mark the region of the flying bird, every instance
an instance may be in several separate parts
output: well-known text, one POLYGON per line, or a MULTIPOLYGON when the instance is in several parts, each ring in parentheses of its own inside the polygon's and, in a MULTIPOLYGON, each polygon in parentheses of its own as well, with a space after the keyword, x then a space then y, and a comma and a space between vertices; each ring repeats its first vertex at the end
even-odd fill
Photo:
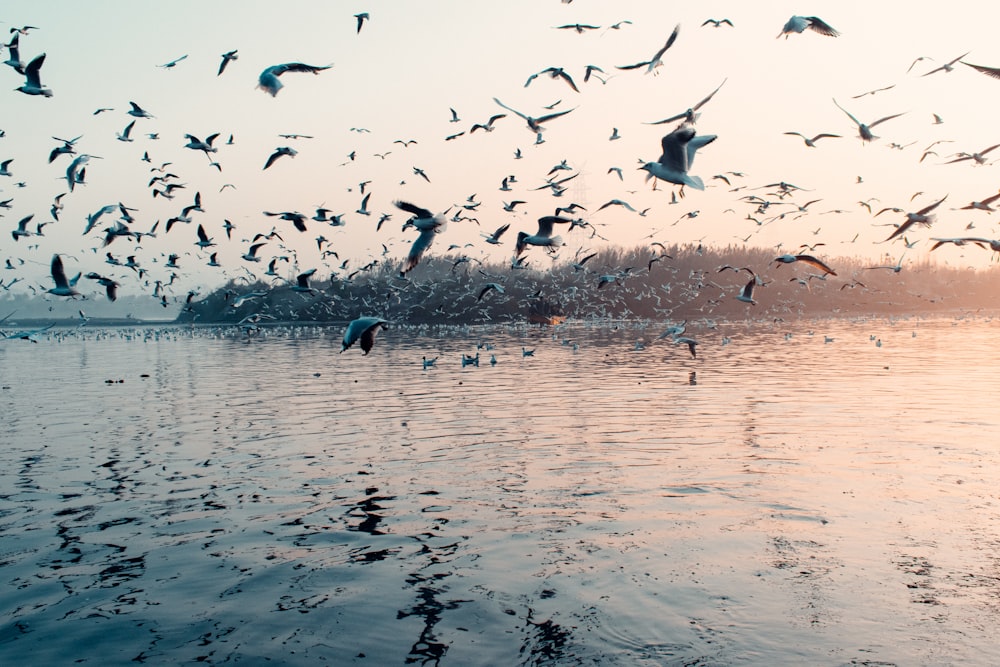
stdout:
POLYGON ((967 52, 945 63, 940 66, 921 75, 925 77, 940 71, 949 72, 953 71, 954 65, 967 55, 970 52, 967 52))
POLYGON ((911 227, 915 224, 920 224, 926 226, 930 226, 934 221, 936 217, 932 213, 938 206, 946 200, 948 195, 927 206, 915 213, 910 212, 906 213, 906 218, 904 222, 896 228, 892 234, 882 242, 889 241, 905 233, 911 227))
POLYGON ((529 234, 523 231, 518 233, 515 251, 516 255, 520 256, 529 245, 546 247, 550 249, 563 244, 561 236, 553 236, 554 228, 554 224, 566 224, 574 222, 571 219, 554 215, 538 217, 538 231, 534 234, 529 234))
POLYGON ((696 104, 684 111, 659 121, 652 122, 645 124, 658 125, 665 124, 677 121, 683 119, 685 123, 695 123, 700 116, 697 112, 703 106, 708 103, 726 82, 726 78, 720 85, 707 96, 696 104))
POLYGON ((531 75, 527 80, 524 87, 528 87, 529 85, 534 79, 543 74, 548 74, 553 79, 562 79, 567 83, 574 92, 580 92, 570 75, 561 67, 549 67, 539 72, 531 75))
POLYGON ((353 15, 356 19, 356 34, 360 34, 360 33, 365 21, 370 19, 370 16, 368 12, 363 12, 353 15))
POLYGON ((279 79, 280 76, 288 72, 300 72, 311 73, 315 75, 324 70, 331 68, 333 65, 321 66, 314 66, 302 63, 286 63, 268 67, 261 72, 258 81, 258 88, 262 89, 273 97, 277 95, 283 85, 279 79))
POLYGON ((775 263, 788 264, 796 262, 802 262, 812 266, 822 271, 826 274, 837 276, 836 272, 819 259, 810 255, 800 254, 785 254, 777 257, 773 260, 775 263))
POLYGON ((860 138, 864 141, 869 142, 878 138, 871 131, 876 125, 903 115, 903 113, 895 114, 881 118, 869 124, 860 123, 852 114, 842 107, 834 100, 835 105, 840 109, 857 125, 860 138))
POLYGON ((647 68, 645 74, 651 72, 662 64, 661 60, 666 51, 674 44, 679 34, 680 24, 677 24, 674 29, 663 46, 656 52, 650 60, 624 66, 616 66, 618 69, 625 70, 637 69, 644 66, 647 68))
POLYGON ((293 148, 285 146, 283 147, 278 147, 268 158, 263 168, 265 170, 267 169, 279 158, 286 155, 292 157, 297 156, 297 151, 293 148))
POLYGON ((446 227, 446 222, 444 218, 435 214, 429 210, 405 201, 397 201, 393 204, 398 208, 409 213, 413 216, 402 226, 404 230, 410 227, 414 227, 420 232, 417 238, 413 243, 400 271, 403 276, 417 266, 425 253, 432 244, 437 234, 442 232, 446 227))
POLYGON ((545 129, 541 124, 551 120, 566 115, 576 108, 553 113, 538 117, 531 117, 504 104, 494 96, 493 100, 500 106, 505 109, 514 113, 526 121, 528 128, 532 131, 540 134, 545 129))
POLYGON ((223 73, 230 62, 238 59, 238 50, 231 50, 221 55, 222 60, 218 69, 217 76, 219 76, 223 73))
POLYGON ((376 317, 360 317, 350 322, 343 337, 341 353, 349 348, 360 339, 360 346, 364 354, 367 355, 373 347, 377 333, 381 328, 385 328, 388 323, 387 321, 376 317))
POLYGON ((824 21, 818 17, 812 16, 808 17, 804 16, 792 16, 785 24, 777 37, 780 38, 783 34, 786 38, 793 33, 801 33, 808 29, 812 30, 826 36, 837 37, 840 33, 824 21))
POLYGON ((67 279, 62 260, 59 254, 55 254, 52 259, 50 269, 52 278, 56 286, 45 291, 56 296, 63 296, 74 297, 80 295, 74 287, 79 275, 71 281, 67 279))
POLYGON ((791 131, 789 132, 784 132, 785 135, 789 135, 798 136, 802 138, 806 146, 814 148, 815 147, 815 142, 823 138, 839 138, 842 136, 828 133, 820 133, 810 138, 799 132, 791 131))
POLYGON ((40 70, 47 54, 43 53, 36 57, 25 67, 24 72, 26 79, 25 83, 16 90, 29 95, 40 95, 46 97, 52 97, 52 91, 42 85, 40 77, 40 70))
POLYGON ((707 135, 697 136, 694 126, 687 124, 683 124, 661 139, 662 156, 655 162, 647 162, 639 168, 648 172, 647 179, 654 177, 678 185, 687 185, 698 190, 704 190, 704 183, 700 177, 689 175, 688 171, 693 161, 695 152, 700 148, 716 139, 716 135, 707 135))

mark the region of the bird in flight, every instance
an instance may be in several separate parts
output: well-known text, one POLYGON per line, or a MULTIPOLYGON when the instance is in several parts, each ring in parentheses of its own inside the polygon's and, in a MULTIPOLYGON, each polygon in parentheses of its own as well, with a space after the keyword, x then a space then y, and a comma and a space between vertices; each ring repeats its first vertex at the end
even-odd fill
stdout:
POLYGON ((332 67, 332 65, 322 66, 314 66, 297 62, 295 63, 288 63, 271 66, 263 70, 259 76, 258 83, 258 88, 262 89, 273 97, 277 95, 280 89, 284 87, 278 78, 282 75, 288 72, 300 72, 316 74, 332 67))

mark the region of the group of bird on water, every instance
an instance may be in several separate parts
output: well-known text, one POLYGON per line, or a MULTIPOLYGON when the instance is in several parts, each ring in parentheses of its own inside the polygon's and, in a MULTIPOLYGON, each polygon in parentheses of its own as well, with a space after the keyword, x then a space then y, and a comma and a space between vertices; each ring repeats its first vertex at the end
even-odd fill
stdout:
MULTIPOLYGON (((715 134, 699 134, 696 124, 701 110, 724 85, 725 81, 696 105, 650 125, 678 124, 660 139, 660 158, 640 164, 647 181, 662 181, 677 187, 682 198, 686 189, 705 190, 705 180, 691 172, 697 153, 717 139, 715 134)), ((443 214, 399 198, 394 206, 410 216, 401 229, 418 232, 398 270, 402 279, 417 267, 450 222, 443 214)), ((577 204, 537 218, 537 230, 517 232, 514 255, 515 262, 532 246, 552 251, 565 244, 556 227, 588 227, 588 222, 562 213, 572 213, 577 204)), ((46 53, 40 53, 25 64, 20 57, 21 39, 39 28, 27 26, 12 29, 4 63, 25 78, 16 90, 26 95, 50 98, 55 94, 41 82, 46 53)), ((49 156, 50 163, 63 155, 75 156, 64 175, 68 193, 60 194, 53 203, 51 214, 57 222, 62 198, 85 182, 87 162, 96 155, 77 154, 76 139, 62 139, 49 156)), ((290 62, 266 67, 257 77, 257 87, 273 98, 282 90, 287 74, 320 74, 333 66, 290 62)), ((390 323, 381 317, 364 316, 350 321, 344 334, 341 352, 358 343, 364 354, 371 352, 378 332, 390 323)), ((100 217, 120 210, 123 219, 105 230, 104 246, 122 236, 138 241, 144 236, 128 227, 133 209, 121 204, 105 206, 89 217, 85 235, 95 228, 100 217)), ((78 286, 82 271, 69 278, 60 253, 51 258, 50 272, 53 285, 45 291, 53 296, 71 298, 81 296, 78 286)), ((546 125, 573 112, 572 108, 535 115, 520 111, 494 97, 497 107, 520 118, 541 144, 546 125)), ((778 39, 809 31, 835 38, 841 33, 817 16, 792 16, 782 27, 778 39)), ((903 237, 915 225, 929 226, 934 219, 933 211, 947 199, 947 194, 916 212, 907 213, 884 242, 903 237)), ((801 263, 821 272, 820 277, 837 276, 836 271, 813 254, 784 253, 773 258, 773 265, 801 263)), ((650 58, 617 69, 655 72, 680 34, 679 24, 650 58)), ((755 305, 754 290, 764 284, 753 268, 725 266, 720 269, 746 273, 748 279, 735 297, 739 302, 755 305)), ((892 114, 864 124, 834 99, 834 104, 856 125, 859 137, 867 143, 877 139, 872 129, 903 114, 892 114)), ((215 168, 222 169, 213 159, 220 133, 213 133, 203 141, 193 134, 185 134, 185 148, 203 152, 215 168)), ((974 244, 1000 253, 1000 241, 978 237, 934 238, 935 246, 974 244)), ((529 76, 525 88, 542 75, 562 81, 577 93, 580 89, 566 69, 552 66, 529 76)), ((119 281, 90 270, 84 276, 104 287, 108 300, 116 300, 119 281)), ((130 102, 131 121, 117 138, 128 143, 136 120, 154 118, 136 102, 130 102)), ((958 61, 992 78, 1000 78, 1000 69, 965 62, 961 57, 933 71, 949 71, 958 61)), ((12 232, 13 240, 42 234, 43 222, 34 233, 27 228, 34 215, 23 217, 12 232)), ((265 213, 292 222, 299 231, 306 231, 306 215, 292 211, 265 213)), ((153 177, 153 195, 171 199, 174 187, 166 177, 153 177)), ((175 222, 191 223, 190 212, 202 211, 199 192, 192 205, 167 223, 167 232, 175 222)), ((316 269, 300 273, 291 290, 311 294, 315 292, 309 281, 316 269)), ((243 258, 250 263, 262 260, 257 254, 268 240, 259 233, 243 258)), ((295 157, 297 150, 285 146, 277 148, 267 159, 263 168, 268 170, 281 156, 295 157)), ((198 224, 196 247, 204 251, 216 245, 202 224, 198 224)), ((239 56, 237 49, 223 52, 216 76, 221 76, 239 56)), ((801 137, 806 146, 814 149, 818 140, 840 136, 823 132, 810 137, 798 132, 784 133, 801 137)), ((983 165, 985 156, 1000 144, 958 157, 954 161, 970 160, 983 165)), ((668 328, 673 342, 686 345, 694 357, 696 341, 668 328)), ((473 125, 470 131, 492 132, 494 123, 507 115, 499 112, 485 123, 473 125)), ((487 243, 497 245, 510 226, 508 222, 491 234, 482 234, 487 243)), ((990 211, 1000 193, 963 208, 990 211)), ((320 207, 312 219, 340 225, 339 216, 328 217, 331 210, 320 207)), ((581 33, 598 28, 592 25, 576 23, 556 27, 581 33)), ((479 292, 479 301, 491 290, 503 292, 503 285, 490 281, 479 292)), ((588 65, 583 82, 606 73, 600 67, 588 65)), ((734 27, 729 19, 707 19, 702 26, 734 27)), ((368 13, 354 14, 358 34, 370 19, 368 13)), ((548 178, 546 186, 556 194, 564 181, 548 178)), ((186 59, 185 55, 158 66, 170 70, 186 59)), ((10 159, 0 162, 0 176, 10 176, 10 159)), ((42 329, 15 336, 34 341, 42 329)), ((511 212, 523 200, 504 204, 504 209, 511 212)), ((366 195, 358 212, 368 215, 366 195)), ((414 173, 429 181, 428 175, 415 166, 414 173)), ((634 211, 626 202, 615 200, 603 205, 620 204, 634 211)), ((1 208, 10 208, 11 199, 0 201, 1 208)), ((458 121, 457 111, 450 109, 453 123, 458 121)), ((784 192, 798 188, 782 183, 784 192)), ((233 226, 226 220, 227 238, 233 226)), ((465 133, 457 133, 446 138, 450 141, 465 133)), ((173 266, 177 256, 172 255, 168 266, 173 266)), ((616 127, 610 140, 619 138, 616 127)), ((501 190, 509 189, 505 178, 501 190)), ((618 29, 629 21, 610 27, 618 29)), ((146 236, 155 236, 155 227, 146 236)))

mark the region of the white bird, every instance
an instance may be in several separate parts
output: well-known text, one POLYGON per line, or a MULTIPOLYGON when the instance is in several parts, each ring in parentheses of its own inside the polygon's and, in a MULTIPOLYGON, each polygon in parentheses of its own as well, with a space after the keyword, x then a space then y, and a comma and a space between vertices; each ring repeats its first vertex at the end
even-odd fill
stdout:
POLYGON ((212 241, 212 239, 208 237, 206 232, 202 224, 199 224, 197 230, 198 240, 195 245, 202 249, 216 245, 212 241))
POLYGON ((559 216, 553 215, 540 217, 538 220, 538 231, 534 234, 529 234, 523 231, 518 233, 515 251, 515 255, 521 255, 528 245, 540 246, 551 248, 563 245, 561 236, 553 236, 554 224, 565 224, 572 223, 573 220, 559 216))
POLYGON ((212 145, 214 141, 219 135, 219 133, 215 133, 207 137, 204 141, 191 134, 184 134, 184 136, 189 141, 184 147, 190 149, 203 151, 208 157, 208 153, 215 153, 218 149, 212 145))
POLYGON ((180 62, 189 56, 186 54, 179 57, 164 64, 157 66, 162 68, 169 69, 173 68, 180 62))
POLYGON ((131 132, 135 124, 136 120, 132 120, 121 132, 117 134, 117 140, 124 142, 132 142, 133 140, 131 137, 131 132))
POLYGON ((784 134, 789 135, 798 136, 802 138, 806 146, 809 147, 815 148, 815 142, 823 138, 839 138, 842 136, 828 133, 820 133, 810 138, 799 132, 791 131, 789 132, 784 132, 784 134))
POLYGON ((52 259, 51 266, 51 275, 55 283, 55 287, 48 289, 47 292, 57 296, 63 296, 74 297, 80 295, 74 288, 76 280, 68 281, 61 258, 59 254, 55 254, 52 259))
POLYGON ((411 226, 419 230, 419 235, 413 243, 400 271, 400 275, 404 275, 417 266, 425 253, 432 244, 436 235, 442 232, 446 228, 447 222, 443 217, 436 215, 429 210, 404 201, 395 201, 394 205, 398 208, 407 212, 413 216, 403 226, 404 230, 411 226))
POLYGON ((753 298, 753 291, 757 281, 756 276, 752 274, 751 278, 736 297, 736 299, 742 302, 751 304, 756 306, 756 302, 753 298))
POLYGON ((807 28, 826 36, 837 37, 840 33, 820 18, 813 16, 792 16, 786 23, 777 37, 779 38, 783 35, 787 38, 792 33, 803 33, 807 28))
POLYGON ((494 101, 503 108, 514 113, 526 121, 527 126, 530 130, 539 134, 545 129, 541 124, 548 121, 567 114, 576 109, 575 108, 553 113, 538 117, 532 117, 507 106, 494 96, 494 101))
POLYGON ((689 337, 679 336, 673 339, 674 344, 686 344, 692 357, 692 358, 696 358, 696 345, 699 343, 694 339, 689 337))
POLYGON ((696 136, 695 128, 689 124, 683 124, 661 139, 662 154, 658 161, 646 163, 639 168, 648 172, 647 178, 655 177, 677 185, 686 185, 699 190, 704 190, 704 184, 701 178, 687 173, 693 161, 696 151, 716 139, 716 135, 708 135, 696 136))
POLYGON ((292 291, 308 293, 312 295, 316 293, 316 289, 312 287, 309 282, 311 277, 315 274, 317 270, 316 268, 312 268, 298 275, 296 279, 296 284, 291 287, 292 291))
POLYGON ((231 50, 221 55, 222 59, 217 74, 217 76, 221 75, 231 61, 238 59, 238 55, 237 50, 231 50))
POLYGON ((826 274, 837 276, 836 272, 820 260, 810 255, 800 254, 795 255, 789 254, 785 254, 777 257, 772 261, 779 263, 788 264, 799 261, 810 265, 821 270, 826 274))
POLYGON ((625 70, 637 69, 646 65, 646 73, 652 72, 656 68, 662 65, 662 57, 667 50, 671 47, 678 37, 680 24, 677 24, 665 44, 658 50, 650 60, 641 62, 635 64, 623 66, 616 66, 618 69, 625 70))
POLYGON ((904 113, 895 114, 881 118, 869 124, 860 123, 852 114, 842 107, 834 100, 835 105, 840 109, 857 125, 860 138, 864 141, 870 141, 879 138, 872 133, 871 129, 877 125, 900 116, 904 113))
POLYGON ((296 149, 286 146, 282 147, 278 147, 268 158, 263 168, 265 170, 269 168, 279 157, 287 155, 287 156, 294 157, 297 153, 296 149))
POLYGON ((388 322, 376 317, 361 317, 350 322, 343 337, 341 353, 349 348, 360 339, 360 346, 364 354, 367 355, 373 347, 376 336, 380 328, 385 328, 388 322))
POLYGON ((127 111, 128 114, 138 118, 155 118, 150 113, 143 109, 136 103, 130 101, 131 110, 127 111))
POLYGON ((286 72, 303 72, 317 74, 321 71, 331 68, 333 65, 321 66, 314 66, 302 63, 286 63, 269 67, 263 70, 259 76, 258 84, 258 88, 262 89, 273 97, 277 95, 283 85, 278 78, 286 72))
POLYGON ((26 83, 16 89, 16 90, 29 95, 40 95, 46 97, 52 97, 52 91, 42 85, 40 77, 40 70, 45 60, 46 54, 42 53, 31 61, 25 68, 24 72, 26 79, 26 83))
POLYGON ((895 229, 893 233, 883 242, 889 241, 905 233, 909 228, 918 223, 925 226, 929 226, 934 222, 935 216, 931 212, 947 199, 947 194, 943 198, 927 206, 915 213, 907 212, 905 221, 895 229))

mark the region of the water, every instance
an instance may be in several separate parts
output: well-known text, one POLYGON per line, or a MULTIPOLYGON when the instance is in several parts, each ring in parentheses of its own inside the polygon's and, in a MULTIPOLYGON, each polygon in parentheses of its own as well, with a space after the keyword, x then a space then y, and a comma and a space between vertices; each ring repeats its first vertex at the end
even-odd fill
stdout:
POLYGON ((369 357, 354 349, 339 355, 341 328, 277 328, 247 344, 234 329, 131 329, 53 333, 36 345, 20 340, 0 344, 0 380, 4 434, 0 457, 0 572, 3 582, 0 664, 125 664, 612 665, 987 665, 1000 663, 994 632, 1000 623, 1000 464, 996 323, 983 318, 688 326, 700 343, 696 360, 684 346, 654 340, 665 325, 613 324, 382 332, 369 357), (480 366, 461 367, 461 354, 475 354, 480 342, 480 366), (422 370, 423 357, 440 357, 433 369, 422 370))

